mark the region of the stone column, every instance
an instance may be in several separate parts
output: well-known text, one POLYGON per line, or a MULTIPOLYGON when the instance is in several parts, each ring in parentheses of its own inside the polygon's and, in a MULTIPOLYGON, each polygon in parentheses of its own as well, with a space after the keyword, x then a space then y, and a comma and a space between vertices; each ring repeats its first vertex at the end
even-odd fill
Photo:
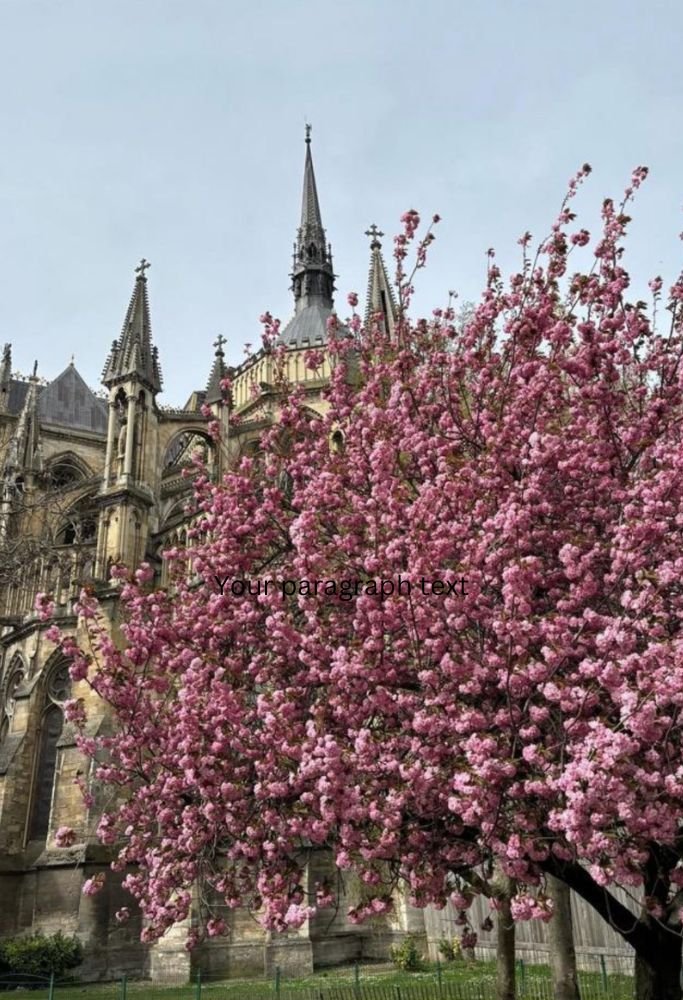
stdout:
POLYGON ((111 477, 111 473, 114 449, 115 445, 116 417, 116 405, 113 400, 110 400, 109 405, 107 440, 104 471, 104 484, 105 488, 109 485, 111 477))
POLYGON ((133 452, 135 433, 136 405, 136 397, 132 395, 128 397, 128 401, 125 451, 124 466, 124 477, 129 478, 132 472, 133 452))

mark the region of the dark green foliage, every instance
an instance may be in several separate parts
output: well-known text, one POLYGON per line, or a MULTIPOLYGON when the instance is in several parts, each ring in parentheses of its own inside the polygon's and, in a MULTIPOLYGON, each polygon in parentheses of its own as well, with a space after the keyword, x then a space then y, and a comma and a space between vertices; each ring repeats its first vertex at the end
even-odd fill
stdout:
POLYGON ((66 971, 79 965, 83 958, 82 946, 76 937, 65 937, 60 931, 50 937, 39 933, 26 937, 17 937, 0 942, 0 970, 31 975, 48 977, 53 973, 59 979, 66 971))

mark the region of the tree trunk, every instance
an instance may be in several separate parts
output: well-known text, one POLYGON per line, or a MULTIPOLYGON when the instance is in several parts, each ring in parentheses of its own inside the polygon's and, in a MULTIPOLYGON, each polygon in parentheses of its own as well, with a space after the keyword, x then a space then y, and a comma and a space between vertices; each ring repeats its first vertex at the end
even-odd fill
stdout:
MULTIPOLYGON (((638 918, 604 887, 598 885, 585 868, 575 862, 560 862, 551 857, 545 865, 546 873, 555 875, 585 899, 636 952, 635 974, 636 1000, 681 1000, 682 993, 680 982, 682 964, 681 921, 676 919, 668 930, 649 916, 642 914, 638 918)), ((645 893, 659 900, 664 910, 670 884, 661 877, 654 852, 645 867, 645 893)), ((672 913, 667 916, 672 921, 672 913)))
POLYGON ((569 886, 552 876, 548 876, 548 883, 553 904, 553 916, 549 924, 550 963, 552 978, 554 1000, 580 1000, 576 963, 569 886))
POLYGON ((678 935, 658 928, 657 956, 654 962, 650 963, 636 953, 635 962, 635 1000, 681 1000, 681 939, 678 935))
POLYGON ((515 1000, 516 993, 515 974, 515 924, 511 916, 509 880, 506 879, 506 890, 498 898, 500 906, 496 914, 496 959, 497 973, 496 996, 497 1000, 515 1000))

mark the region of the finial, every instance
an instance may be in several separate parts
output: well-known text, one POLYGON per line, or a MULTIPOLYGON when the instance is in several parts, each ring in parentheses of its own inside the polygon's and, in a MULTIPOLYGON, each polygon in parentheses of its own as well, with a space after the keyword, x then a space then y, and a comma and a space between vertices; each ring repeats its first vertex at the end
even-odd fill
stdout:
POLYGON ((70 365, 73 366, 74 366, 75 362, 75 355, 73 352, 71 355, 70 361, 70 365))
POLYGON ((374 222, 365 233, 365 235, 371 237, 371 249, 377 249, 381 248, 380 238, 384 236, 383 232, 379 230, 374 222))
POLYGON ((37 369, 38 363, 37 358, 34 362, 32 373, 32 377, 34 380, 37 376, 37 369))
POLYGON ((138 276, 138 279, 146 280, 145 271, 152 265, 144 257, 140 260, 140 264, 135 268, 135 272, 138 276))
POLYGON ((305 129, 305 142, 310 145, 311 139, 311 125, 307 123, 306 122, 305 129))
POLYGON ((224 344, 227 343, 227 339, 222 336, 222 334, 218 336, 218 337, 213 346, 217 348, 216 353, 217 354, 223 355, 223 351, 222 349, 224 344))

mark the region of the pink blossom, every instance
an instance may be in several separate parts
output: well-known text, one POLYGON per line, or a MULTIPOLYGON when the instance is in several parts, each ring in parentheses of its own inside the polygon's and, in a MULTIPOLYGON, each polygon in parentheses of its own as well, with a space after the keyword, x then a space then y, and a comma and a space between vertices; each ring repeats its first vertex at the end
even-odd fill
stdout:
POLYGON ((82 893, 87 896, 93 896, 98 894, 104 887, 106 877, 105 873, 101 872, 84 881, 82 888, 82 893))
POLYGON ((55 834, 55 842, 58 847, 71 847, 76 841, 76 833, 71 827, 63 826, 58 828, 55 834))
MULTIPOLYGON (((407 306, 432 241, 411 209, 393 243, 401 307, 393 331, 377 321, 306 355, 314 372, 331 362, 324 412, 312 414, 309 395, 286 382, 283 358, 271 357, 281 376, 276 422, 260 434, 260 456, 233 463, 220 481, 193 480, 194 501, 207 530, 193 548, 197 576, 188 581, 187 554, 176 548, 165 554, 173 586, 160 591, 121 568, 124 649, 114 644, 92 594, 80 599, 83 652, 63 638, 75 678, 108 705, 117 726, 109 730, 73 708, 80 750, 92 758, 112 806, 97 828, 144 914, 150 942, 187 917, 198 878, 221 906, 251 906, 274 932, 302 925, 313 913, 302 846, 331 850, 340 868, 357 872, 365 891, 348 919, 361 922, 389 908, 388 870, 417 906, 453 902, 466 929, 472 894, 461 874, 475 871, 490 892, 497 869, 515 880, 514 918, 548 920, 553 910, 543 888, 548 873, 589 888, 617 914, 616 882, 658 901, 665 919, 679 933, 683 767, 679 722, 683 700, 683 556, 683 277, 669 285, 667 336, 659 336, 645 304, 632 300, 623 255, 629 218, 625 210, 646 174, 638 168, 622 200, 605 199, 594 245, 570 209, 590 167, 578 170, 536 256, 506 280, 491 257, 481 297, 462 325, 438 310, 412 321, 407 306), (276 583, 273 589, 222 595, 215 580, 276 583), (411 592, 374 593, 366 584, 401 579, 411 592), (286 592, 285 581, 320 581, 318 590, 286 592), (574 246, 585 246, 585 267, 569 273, 574 246), (419 585, 436 579, 445 586, 440 594, 419 585)), ((620 914, 653 951, 657 945, 649 916, 620 914)), ((316 890, 316 905, 329 905, 329 893, 316 890)))

